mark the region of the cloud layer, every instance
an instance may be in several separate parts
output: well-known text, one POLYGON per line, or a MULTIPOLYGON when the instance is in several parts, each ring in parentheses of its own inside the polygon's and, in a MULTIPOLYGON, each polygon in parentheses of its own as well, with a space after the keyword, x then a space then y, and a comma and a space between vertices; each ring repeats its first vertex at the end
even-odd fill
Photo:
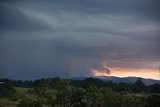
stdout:
POLYGON ((23 0, 24 1, 18 0, 13 1, 9 0, 1 0, 0 3, 0 71, 0 77, 6 78, 7 77, 17 79, 34 79, 42 77, 63 76, 63 77, 70 76, 88 76, 92 75, 91 68, 99 69, 105 63, 107 66, 125 68, 137 68, 156 69, 160 64, 160 4, 159 0, 82 0, 41 0, 37 1, 23 0))

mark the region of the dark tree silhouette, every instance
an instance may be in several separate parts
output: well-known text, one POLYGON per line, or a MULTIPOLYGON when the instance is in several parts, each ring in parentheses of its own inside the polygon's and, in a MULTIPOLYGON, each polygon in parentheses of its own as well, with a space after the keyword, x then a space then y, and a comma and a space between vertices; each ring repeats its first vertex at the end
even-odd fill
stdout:
POLYGON ((142 92, 143 91, 145 87, 145 82, 144 84, 142 78, 137 78, 137 79, 134 85, 135 85, 135 90, 133 91, 138 92, 142 92))

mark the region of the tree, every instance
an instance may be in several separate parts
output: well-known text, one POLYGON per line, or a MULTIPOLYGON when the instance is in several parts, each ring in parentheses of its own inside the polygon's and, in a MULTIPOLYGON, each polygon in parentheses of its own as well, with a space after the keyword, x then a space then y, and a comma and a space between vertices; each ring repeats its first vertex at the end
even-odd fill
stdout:
POLYGON ((72 85, 71 90, 71 94, 69 100, 70 98, 71 107, 85 107, 86 106, 84 100, 85 90, 81 88, 73 87, 72 85))
POLYGON ((144 84, 142 78, 137 78, 137 79, 134 85, 135 86, 134 89, 135 87, 134 91, 137 92, 142 92, 143 91, 145 87, 145 82, 144 84))
POLYGON ((101 99, 100 98, 101 95, 100 94, 97 87, 95 86, 91 86, 87 88, 86 93, 87 91, 86 98, 86 104, 90 107, 95 107, 99 105, 97 104, 99 104, 101 99))
POLYGON ((0 97, 6 97, 16 92, 16 91, 12 85, 7 83, 1 83, 0 86, 0 97))
POLYGON ((33 92, 36 96, 37 94, 38 100, 38 102, 41 103, 46 103, 47 102, 48 92, 48 87, 49 83, 48 85, 48 79, 42 79, 37 81, 37 85, 34 87, 33 92))
POLYGON ((101 87, 102 86, 104 82, 101 80, 97 78, 89 77, 91 78, 87 78, 84 80, 85 88, 89 88, 87 87, 92 86, 101 87))
POLYGON ((101 88, 100 91, 102 97, 101 102, 101 106, 104 107, 121 107, 121 102, 122 98, 121 98, 120 94, 114 92, 109 88, 101 88))
POLYGON ((156 94, 153 94, 151 95, 147 98, 147 102, 149 106, 150 107, 159 107, 160 105, 160 95, 156 94))
POLYGON ((56 103, 59 105, 65 105, 65 107, 69 106, 70 104, 70 98, 69 100, 71 93, 71 89, 69 81, 61 79, 57 84, 56 91, 57 89, 56 98, 56 103))
POLYGON ((155 84, 148 86, 148 91, 151 93, 160 93, 160 84, 155 84))

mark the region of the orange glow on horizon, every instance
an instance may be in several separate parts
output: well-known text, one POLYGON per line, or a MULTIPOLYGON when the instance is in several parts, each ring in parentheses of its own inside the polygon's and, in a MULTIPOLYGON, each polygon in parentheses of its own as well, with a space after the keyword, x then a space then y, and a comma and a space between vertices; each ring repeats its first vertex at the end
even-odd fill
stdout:
POLYGON ((105 72, 102 72, 92 68, 91 71, 94 76, 108 76, 109 74, 105 72))
POLYGON ((147 69, 143 68, 143 69, 138 68, 140 69, 136 68, 135 69, 133 68, 117 68, 119 67, 115 68, 110 68, 112 67, 108 68, 112 71, 110 72, 112 73, 108 74, 105 72, 92 68, 91 71, 93 76, 109 76, 124 77, 139 77, 152 79, 159 80, 160 76, 159 78, 159 73, 157 69, 147 69))

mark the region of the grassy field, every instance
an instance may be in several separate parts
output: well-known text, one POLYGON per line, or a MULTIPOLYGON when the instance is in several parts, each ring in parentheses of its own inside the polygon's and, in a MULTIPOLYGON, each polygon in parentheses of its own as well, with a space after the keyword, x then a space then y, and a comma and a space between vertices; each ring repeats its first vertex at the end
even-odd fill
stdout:
POLYGON ((28 90, 29 92, 30 88, 25 88, 15 87, 15 89, 16 89, 18 93, 23 94, 27 93, 28 90))
POLYGON ((17 103, 18 102, 12 101, 7 100, 9 99, 4 98, 0 98, 0 107, 16 107, 17 103))

